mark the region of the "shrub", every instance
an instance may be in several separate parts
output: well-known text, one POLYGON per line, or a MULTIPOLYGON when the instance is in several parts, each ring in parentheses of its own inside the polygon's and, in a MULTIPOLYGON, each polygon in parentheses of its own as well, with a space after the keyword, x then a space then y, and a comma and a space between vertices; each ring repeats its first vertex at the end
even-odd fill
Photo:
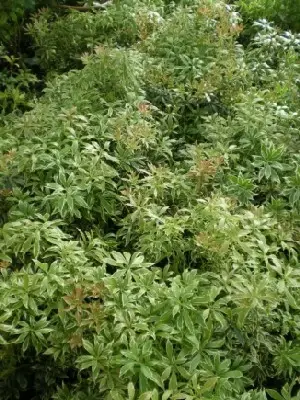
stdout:
POLYGON ((24 66, 20 66, 18 58, 9 55, 4 47, 0 47, 0 64, 4 67, 0 75, 0 96, 1 114, 4 115, 15 110, 20 109, 27 110, 31 105, 30 99, 31 100, 33 96, 29 94, 30 91, 34 93, 34 85, 38 80, 34 74, 24 66))
POLYGON ((1 39, 0 44, 3 45, 4 44, 8 46, 13 47, 13 45, 17 45, 18 40, 20 37, 20 30, 22 30, 22 21, 29 13, 34 11, 36 8, 49 6, 64 2, 64 0, 57 1, 51 0, 16 0, 12 1, 8 0, 2 0, 0 6, 0 12, 1 16, 0 23, 0 27, 1 39))
POLYGON ((299 32, 300 25, 299 24, 299 7, 300 5, 299 0, 287 0, 283 2, 279 0, 239 0, 237 3, 241 11, 245 18, 253 21, 260 19, 265 18, 270 21, 274 21, 284 29, 291 29, 299 32))
POLYGON ((157 6, 153 3, 152 8, 148 8, 141 2, 136 1, 134 2, 117 2, 103 10, 92 13, 83 13, 75 11, 63 17, 58 18, 49 10, 41 11, 37 16, 33 17, 32 22, 27 25, 27 32, 32 38, 36 51, 36 55, 42 68, 46 70, 64 71, 76 67, 80 67, 80 58, 82 54, 87 51, 93 51, 94 45, 131 46, 139 40, 147 37, 159 22, 155 17, 157 6))
MULTIPOLYGON (((116 3, 103 14, 73 14, 50 21, 44 10, 31 25, 32 33, 41 24, 49 30, 49 47, 43 30, 36 34, 45 68, 58 71, 74 66, 74 59, 81 54, 81 69, 51 75, 41 96, 22 114, 14 109, 1 119, 0 166, 0 198, 1 212, 0 239, 0 363, 0 397, 5 400, 25 398, 50 400, 115 399, 259 400, 300 398, 298 379, 300 364, 299 331, 299 217, 300 195, 299 158, 298 37, 290 33, 284 35, 276 28, 260 21, 254 28, 257 32, 246 47, 235 42, 242 28, 240 17, 222 2, 140 2, 116 3), (70 44, 64 53, 59 43, 64 43, 63 32, 75 32, 76 19, 91 29, 97 28, 86 41, 70 44), (141 17, 158 12, 152 22, 141 17), (134 19, 131 32, 127 32, 126 24, 134 19), (44 53, 48 48, 57 50, 49 57, 44 53), (103 16, 114 16, 105 26, 103 16), (95 45, 98 32, 101 43, 95 45)), ((82 27, 77 38, 83 39, 86 33, 82 27)))

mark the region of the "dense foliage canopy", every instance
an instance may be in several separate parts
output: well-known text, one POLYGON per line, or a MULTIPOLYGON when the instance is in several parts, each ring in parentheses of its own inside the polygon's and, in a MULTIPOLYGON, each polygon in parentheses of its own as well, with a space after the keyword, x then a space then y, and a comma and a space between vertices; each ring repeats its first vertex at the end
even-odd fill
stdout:
POLYGON ((1 44, 0 103, 0 205, 1 209, 0 242, 0 400, 28 399, 59 400, 268 400, 299 400, 300 344, 300 274, 299 263, 300 155, 300 117, 299 8, 298 1, 241 0, 229 5, 217 0, 115 0, 96 10, 80 11, 45 2, 20 1, 14 10, 9 1, 3 23, 3 29, 10 20, 16 23, 1 44))

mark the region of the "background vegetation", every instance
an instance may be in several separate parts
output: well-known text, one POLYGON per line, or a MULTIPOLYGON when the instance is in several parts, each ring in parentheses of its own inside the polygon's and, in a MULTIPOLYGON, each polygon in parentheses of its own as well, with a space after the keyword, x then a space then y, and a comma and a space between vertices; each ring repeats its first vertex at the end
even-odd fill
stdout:
POLYGON ((40 2, 4 2, 0 26, 1 35, 0 200, 1 213, 0 268, 0 395, 1 399, 110 400, 177 400, 288 400, 299 399, 300 331, 299 210, 300 206, 299 131, 300 35, 297 2, 251 1, 241 0, 229 5, 216 0, 116 0, 96 10, 83 5, 40 2))

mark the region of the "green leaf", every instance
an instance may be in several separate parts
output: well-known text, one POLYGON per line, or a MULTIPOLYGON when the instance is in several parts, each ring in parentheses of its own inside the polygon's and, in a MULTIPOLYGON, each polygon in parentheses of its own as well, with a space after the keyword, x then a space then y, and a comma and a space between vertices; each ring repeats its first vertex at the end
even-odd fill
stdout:
POLYGON ((246 317, 247 319, 247 314, 248 316, 250 310, 247 308, 240 308, 236 310, 237 316, 238 314, 237 325, 240 329, 241 328, 243 327, 246 317))
POLYGON ((141 365, 141 371, 144 376, 148 379, 152 381, 158 385, 158 386, 163 388, 163 386, 162 381, 160 377, 155 371, 151 370, 148 366, 144 365, 141 365))
POLYGON ((188 330, 191 334, 194 332, 194 326, 191 318, 187 310, 184 310, 183 314, 184 318, 185 324, 188 330))
MULTIPOLYGON (((124 400, 124 396, 123 398, 122 395, 116 390, 111 390, 110 395, 112 399, 117 400, 124 400)), ((129 398, 128 400, 130 400, 129 398)))
POLYGON ((135 364, 134 362, 130 362, 121 367, 119 375, 121 376, 119 377, 121 377, 129 372, 129 371, 132 372, 134 371, 135 364))
POLYGON ((173 347, 172 343, 168 340, 167 339, 166 346, 166 352, 169 359, 172 360, 173 356, 173 347))
POLYGON ((145 392, 139 396, 138 400, 150 400, 152 397, 152 392, 145 392))
POLYGON ((135 396, 135 390, 134 386, 132 382, 129 382, 127 386, 128 398, 128 400, 134 400, 135 396))
POLYGON ((277 400, 286 400, 283 397, 274 390, 272 389, 268 389, 266 390, 269 396, 271 396, 272 399, 277 400))
POLYGON ((30 235, 23 244, 22 249, 23 252, 25 253, 32 249, 33 239, 32 235, 31 237, 30 235))
MULTIPOLYGON (((79 366, 80 370, 83 370, 92 367, 94 363, 94 359, 93 356, 89 355, 82 355, 84 356, 79 356, 76 361, 76 362, 79 366)), ((48 352, 47 354, 49 354, 48 352)))
POLYGON ((207 380, 201 388, 200 391, 202 394, 205 393, 209 392, 213 390, 215 386, 218 381, 219 378, 217 377, 212 377, 207 380))
POLYGON ((162 380, 163 382, 168 379, 171 373, 172 369, 172 367, 168 366, 170 367, 168 367, 163 371, 162 376, 162 380))
POLYGON ((181 366, 177 366, 177 369, 181 376, 187 380, 187 382, 190 378, 190 374, 186 371, 186 369, 181 366))
POLYGON ((162 400, 168 400, 172 394, 173 392, 172 390, 169 390, 165 391, 162 395, 162 400))
POLYGON ((176 391, 177 389, 177 380, 176 375, 173 371, 171 378, 169 382, 169 389, 173 391, 176 391))
POLYGON ((243 373, 242 372, 238 370, 233 370, 235 371, 230 371, 224 374, 224 378, 237 378, 235 379, 241 378, 243 377, 243 373))
POLYGON ((3 253, 0 253, 0 260, 5 261, 11 263, 12 263, 12 261, 11 257, 10 257, 7 255, 3 253))
POLYGON ((34 243, 33 252, 34 257, 37 258, 39 256, 40 252, 40 233, 41 232, 37 231, 35 233, 34 243))
POLYGON ((151 399, 154 400, 159 400, 159 397, 158 392, 155 388, 152 392, 152 396, 151 399))
POLYGON ((82 340, 83 346, 88 352, 88 354, 89 352, 92 356, 94 352, 94 347, 91 342, 90 342, 87 340, 84 339, 82 340))

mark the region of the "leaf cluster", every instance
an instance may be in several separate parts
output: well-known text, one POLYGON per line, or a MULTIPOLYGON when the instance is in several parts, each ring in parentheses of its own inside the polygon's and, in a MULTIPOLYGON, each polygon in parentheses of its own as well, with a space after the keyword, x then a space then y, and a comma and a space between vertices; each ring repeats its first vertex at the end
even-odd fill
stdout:
MULTIPOLYGON (((256 22, 249 43, 242 46, 238 41, 243 28, 242 18, 233 7, 218 1, 194 1, 165 2, 144 0, 131 2, 115 2, 104 11, 55 17, 47 10, 34 17, 27 30, 35 39, 38 58, 49 75, 42 96, 32 102, 30 110, 20 113, 15 105, 1 121, 0 164, 0 344, 0 398, 6 400, 22 398, 68 400, 94 399, 169 400, 292 400, 300 398, 298 377, 300 368, 299 325, 300 310, 299 234, 300 182, 299 157, 299 37, 292 32, 283 34, 277 27, 264 21, 256 22)), ((14 68, 10 79, 17 79, 14 68)))

